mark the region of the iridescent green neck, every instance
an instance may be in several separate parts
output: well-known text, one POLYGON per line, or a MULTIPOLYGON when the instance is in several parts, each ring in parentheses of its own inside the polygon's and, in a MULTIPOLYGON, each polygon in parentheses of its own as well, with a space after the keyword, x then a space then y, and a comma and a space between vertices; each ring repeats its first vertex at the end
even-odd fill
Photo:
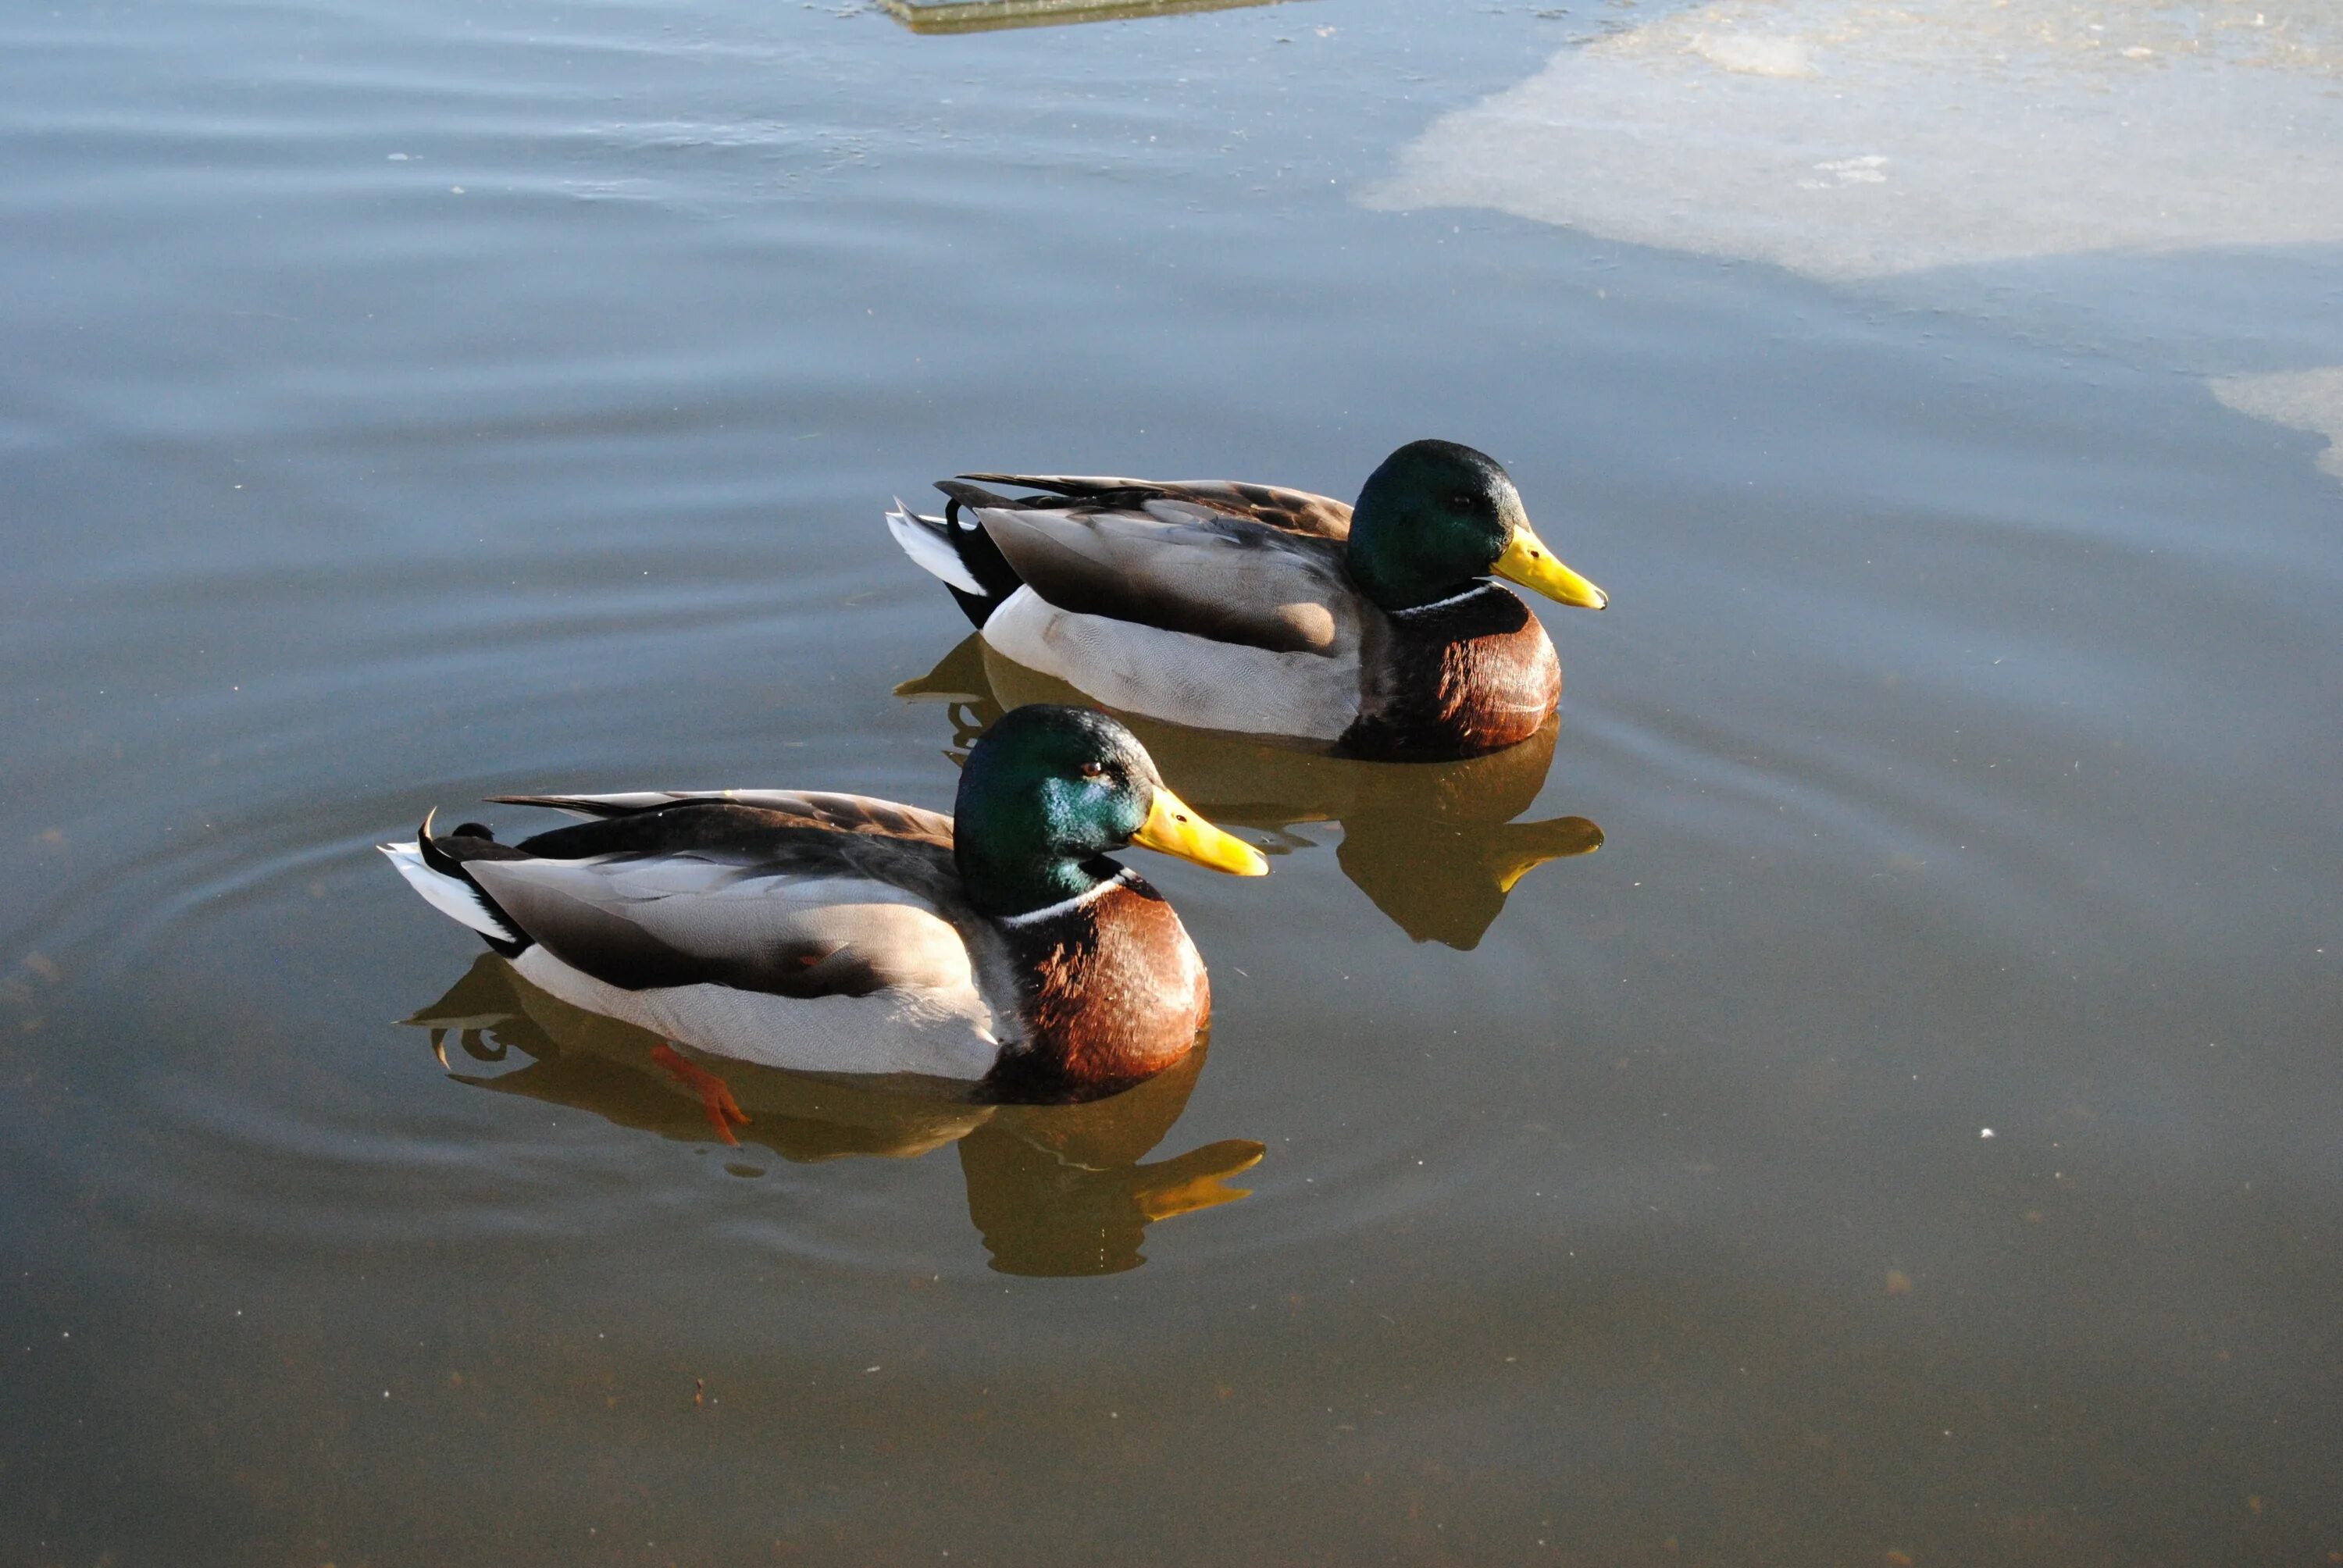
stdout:
POLYGON ((1414 531, 1403 526, 1385 529, 1362 528, 1355 517, 1346 562, 1353 581, 1371 600, 1389 613, 1408 610, 1451 597, 1468 587, 1487 570, 1485 563, 1466 564, 1408 547, 1407 534, 1414 531))
POLYGON ((971 823, 964 804, 955 828, 955 858, 968 898, 980 910, 996 917, 1021 916, 1081 896, 1119 873, 1121 867, 1099 856, 1075 857, 1050 849, 1043 836, 1016 829, 1014 825, 971 823))
POLYGON ((999 918, 1026 914, 1089 892, 1121 869, 1104 856, 1130 843, 1146 819, 1148 800, 1141 770, 1152 769, 1126 732, 1101 714, 1052 705, 1032 705, 1007 714, 972 749, 960 780, 956 808, 955 858, 968 898, 980 910, 999 918))
POLYGON ((1517 494, 1493 458, 1452 443, 1421 440, 1395 451, 1369 478, 1353 510, 1345 561, 1353 578, 1371 600, 1388 612, 1413 608, 1453 596, 1489 572, 1504 548, 1513 517, 1521 511, 1517 494))

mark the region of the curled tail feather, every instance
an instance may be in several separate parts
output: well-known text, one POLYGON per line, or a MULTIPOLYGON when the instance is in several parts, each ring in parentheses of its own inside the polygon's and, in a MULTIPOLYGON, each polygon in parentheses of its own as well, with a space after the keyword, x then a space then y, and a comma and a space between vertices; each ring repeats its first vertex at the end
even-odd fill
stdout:
POLYGON ((1000 605, 1023 584, 979 521, 963 514, 963 503, 995 498, 980 490, 970 498, 954 493, 943 518, 922 516, 913 512, 898 498, 885 517, 890 531, 913 562, 943 582, 973 624, 980 628, 1000 605))
POLYGON ((413 843, 378 845, 402 876, 427 902, 484 937, 492 948, 510 958, 531 944, 528 937, 465 869, 465 861, 482 859, 526 859, 521 851, 495 843, 486 829, 468 822, 446 838, 433 835, 434 812, 427 815, 413 843))

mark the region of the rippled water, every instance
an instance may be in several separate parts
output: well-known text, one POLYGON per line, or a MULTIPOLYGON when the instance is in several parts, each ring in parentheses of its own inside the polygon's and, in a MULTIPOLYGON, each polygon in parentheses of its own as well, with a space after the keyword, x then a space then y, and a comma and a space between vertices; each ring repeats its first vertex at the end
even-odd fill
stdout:
MULTIPOLYGON (((1930 65, 1858 6, 1740 6, 1460 8, 1336 0, 993 33, 918 35, 877 8, 341 3, 19 7, 0 19, 0 446, 8 477, 0 1010, 1 1558, 29 1563, 1447 1562, 2305 1563, 2343 1551, 2333 1412, 2343 1391, 2343 1038, 2337 417, 2334 55, 2316 28, 2192 55, 2143 104, 2213 102, 2196 145, 2164 115, 2144 178, 2033 183, 1981 231, 1928 165, 1961 145, 1897 94, 1930 65), (886 498, 970 467, 1237 476, 1347 494, 1393 444, 1463 438, 1507 463, 1547 538, 1614 596, 1607 616, 1550 616, 1567 676, 1560 725, 1516 753, 1447 769, 1382 769, 1150 729, 1173 786, 1276 856, 1263 883, 1148 859, 1213 968, 1210 1060, 1102 1107, 979 1112, 766 1072, 733 1080, 753 1122, 729 1146, 628 1034, 529 991, 397 882, 370 849, 438 806, 521 789, 809 784, 948 805, 958 752, 1035 678, 988 658, 878 523, 886 498), (2063 209, 2095 195, 2223 215, 2194 229, 2063 209), (1760 184, 1826 166, 1824 194, 1886 204, 1815 216, 1760 184)), ((2028 58, 2026 100, 2090 127, 2124 81, 2028 58)))

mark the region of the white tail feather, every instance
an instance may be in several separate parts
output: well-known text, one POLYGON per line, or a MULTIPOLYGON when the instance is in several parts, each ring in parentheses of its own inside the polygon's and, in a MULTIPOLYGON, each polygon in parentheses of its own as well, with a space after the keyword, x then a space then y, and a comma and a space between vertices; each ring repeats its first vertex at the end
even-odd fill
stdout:
POLYGON ((899 498, 895 502, 895 509, 885 514, 888 527, 900 548, 918 566, 953 588, 980 597, 985 593, 947 538, 936 531, 950 528, 943 518, 927 518, 912 514, 899 498))
POLYGON ((478 933, 502 940, 521 940, 523 934, 510 929, 492 912, 474 888, 458 878, 436 870, 424 861, 418 844, 410 842, 377 846, 408 883, 432 906, 478 933))

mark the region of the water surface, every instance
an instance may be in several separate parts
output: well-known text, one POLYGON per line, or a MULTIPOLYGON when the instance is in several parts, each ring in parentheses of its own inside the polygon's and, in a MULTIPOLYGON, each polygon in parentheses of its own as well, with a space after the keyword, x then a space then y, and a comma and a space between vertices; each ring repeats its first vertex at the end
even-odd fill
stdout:
MULTIPOLYGON (((133 3, 0 16, 0 448, 7 467, 0 1235, 6 1239, 0 1556, 29 1563, 1450 1562, 2302 1563, 2343 1551, 2333 1439, 2343 1267, 2338 482, 2327 448, 2342 257, 2316 177, 2339 140, 2329 56, 2207 45, 2163 92, 2230 95, 2109 191, 2221 221, 2017 226, 1785 215, 1767 170, 1867 202, 1948 141, 1866 11, 1792 4, 1755 45, 1732 7, 1427 7, 1342 0, 940 36, 854 6, 133 3), (1174 784, 1274 855, 1258 883, 1146 858, 1212 963, 1218 1012, 1206 1060, 1090 1113, 968 1112, 746 1072, 736 1144, 623 1033, 518 989, 372 853, 426 811, 511 790, 804 784, 948 806, 959 751, 1020 690, 879 525, 887 498, 973 467, 1263 477, 1347 496, 1392 446, 1427 434, 1472 441, 1509 465, 1546 538, 1614 597, 1607 615, 1551 614, 1567 678, 1557 726, 1486 766, 1393 772, 1152 731, 1174 784), (1574 158, 1676 178, 1679 217, 1579 183, 1574 158), (2222 156, 2219 138, 2297 149, 2309 186, 2222 156), (1453 181, 1456 148, 1517 183, 1453 181)), ((2034 61, 2026 92, 2086 127, 2124 85, 2034 61)))

